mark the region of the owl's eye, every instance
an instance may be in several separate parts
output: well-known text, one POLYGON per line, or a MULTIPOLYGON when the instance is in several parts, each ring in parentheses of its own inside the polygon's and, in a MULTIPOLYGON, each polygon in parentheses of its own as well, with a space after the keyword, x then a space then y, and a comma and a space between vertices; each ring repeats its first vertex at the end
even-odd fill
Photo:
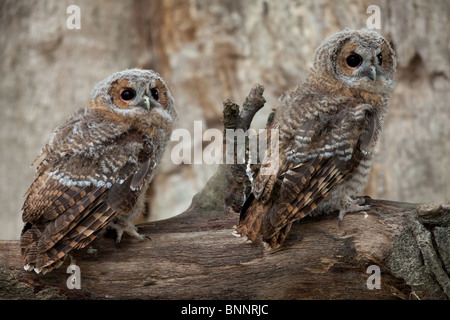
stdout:
POLYGON ((382 65, 383 57, 382 58, 382 53, 379 53, 377 56, 378 61, 379 65, 382 65))
POLYGON ((136 93, 133 89, 127 88, 128 89, 124 89, 121 93, 120 96, 123 101, 129 101, 134 99, 136 95, 136 93))
POLYGON ((354 68, 358 67, 362 62, 363 60, 361 56, 357 54, 353 53, 346 58, 346 62, 349 67, 354 68))
POLYGON ((151 94, 153 98, 157 101, 159 100, 159 94, 157 89, 153 88, 152 90, 151 88, 151 94))

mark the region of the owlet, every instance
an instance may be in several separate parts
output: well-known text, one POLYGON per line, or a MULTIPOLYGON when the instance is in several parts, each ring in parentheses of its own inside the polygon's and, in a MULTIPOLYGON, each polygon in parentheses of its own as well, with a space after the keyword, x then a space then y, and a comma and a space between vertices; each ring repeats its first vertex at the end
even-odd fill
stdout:
POLYGON ((45 273, 61 265, 71 250, 83 248, 92 241, 108 226, 114 228, 119 242, 124 231, 137 238, 143 239, 132 222, 144 207, 144 196, 147 188, 152 179, 171 133, 177 113, 171 93, 160 76, 151 70, 131 69, 116 73, 97 84, 86 107, 80 109, 55 130, 50 140, 36 160, 37 166, 36 178, 26 193, 26 198, 22 208, 25 225, 21 234, 20 243, 25 270, 33 270, 45 273))
POLYGON ((304 83, 281 98, 281 106, 276 111, 271 126, 278 130, 279 150, 278 162, 274 163, 273 157, 266 157, 254 182, 253 191, 244 204, 235 234, 246 237, 253 242, 261 237, 267 247, 276 247, 281 245, 288 233, 293 222, 311 214, 338 212, 340 221, 346 213, 362 211, 368 208, 363 199, 356 197, 364 188, 370 169, 373 150, 381 131, 390 96, 395 84, 396 60, 395 54, 387 40, 375 31, 367 30, 354 31, 346 29, 325 39, 316 50, 313 66, 304 83), (265 174, 265 168, 279 168, 274 174, 265 174))

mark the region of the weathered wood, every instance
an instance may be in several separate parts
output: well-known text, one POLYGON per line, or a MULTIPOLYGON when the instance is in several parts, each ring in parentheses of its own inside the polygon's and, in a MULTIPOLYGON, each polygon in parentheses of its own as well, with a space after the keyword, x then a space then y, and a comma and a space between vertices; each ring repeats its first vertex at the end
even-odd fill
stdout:
POLYGON ((448 221, 443 225, 435 226, 432 230, 418 220, 417 205, 368 199, 371 206, 367 216, 360 214, 349 214, 339 226, 336 215, 305 219, 294 226, 284 245, 278 250, 266 251, 261 244, 243 243, 242 239, 232 236, 233 227, 237 222, 237 213, 192 210, 167 220, 143 224, 141 231, 153 239, 141 241, 125 236, 120 244, 116 244, 113 238, 107 236, 97 239, 89 247, 73 253, 74 263, 81 268, 81 289, 68 290, 66 282, 70 274, 66 273, 69 261, 56 270, 44 275, 23 271, 18 241, 0 241, 0 297, 8 299, 177 299, 405 299, 426 298, 443 299, 448 298, 448 282, 440 283, 439 277, 448 281, 449 260, 448 247, 449 238, 448 205, 432 206, 440 209, 440 215, 448 221), (371 264, 381 268, 380 289, 369 290, 366 283, 371 274, 365 271, 371 264), (413 229, 417 223, 426 228, 417 235, 413 229), (428 242, 420 238, 426 235, 433 237, 430 248, 428 242), (432 259, 428 259, 421 249, 425 246, 432 259), (442 272, 437 278, 434 268, 440 268, 442 272))

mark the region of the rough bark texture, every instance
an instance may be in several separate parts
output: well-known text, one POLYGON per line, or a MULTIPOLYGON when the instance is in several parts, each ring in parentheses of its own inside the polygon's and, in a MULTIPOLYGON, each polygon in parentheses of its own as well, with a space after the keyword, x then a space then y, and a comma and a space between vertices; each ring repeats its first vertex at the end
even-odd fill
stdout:
MULTIPOLYGON (((204 129, 214 127, 221 129, 222 101, 226 96, 238 101, 248 92, 252 83, 259 82, 266 88, 265 97, 268 103, 258 114, 253 124, 254 128, 262 128, 272 107, 276 106, 279 95, 303 81, 313 59, 314 49, 326 36, 344 28, 364 28, 369 16, 366 12, 368 5, 379 5, 381 12, 381 33, 390 38, 399 58, 398 82, 387 117, 366 194, 376 198, 413 202, 445 202, 450 194, 450 109, 447 104, 450 99, 449 1, 445 0, 404 0, 398 1, 376 0, 247 1, 235 0, 160 0, 89 1, 2 0, 0 4, 0 55, 0 102, 2 113, 0 120, 0 201, 2 205, 0 231, 0 239, 18 239, 22 225, 20 213, 24 193, 32 181, 34 171, 29 167, 56 126, 78 108, 87 102, 90 91, 97 82, 118 70, 138 66, 157 70, 171 86, 180 111, 179 127, 193 131, 193 120, 202 120, 204 129), (75 3, 81 8, 81 30, 70 30, 66 27, 67 7, 75 3)), ((149 196, 150 215, 157 219, 180 213, 187 208, 193 195, 199 192, 218 167, 207 165, 172 165, 169 149, 149 196)), ((192 143, 202 144, 198 139, 192 143)))
POLYGON ((66 272, 69 262, 44 276, 22 270, 18 241, 0 241, 0 298, 7 299, 419 299, 448 299, 450 286, 449 278, 450 262, 448 251, 450 205, 435 205, 424 208, 413 204, 373 200, 367 199, 372 207, 367 217, 361 214, 347 215, 339 227, 335 215, 305 220, 295 225, 282 248, 274 251, 268 251, 258 244, 246 244, 231 234, 238 218, 237 214, 193 209, 171 219, 143 224, 141 231, 153 239, 141 241, 125 237, 118 246, 112 237, 99 238, 92 245, 75 253, 73 257, 81 272, 81 289, 67 289, 66 282, 70 275, 66 272), (368 289, 367 281, 371 274, 365 272, 370 265, 381 267, 380 289, 368 289))

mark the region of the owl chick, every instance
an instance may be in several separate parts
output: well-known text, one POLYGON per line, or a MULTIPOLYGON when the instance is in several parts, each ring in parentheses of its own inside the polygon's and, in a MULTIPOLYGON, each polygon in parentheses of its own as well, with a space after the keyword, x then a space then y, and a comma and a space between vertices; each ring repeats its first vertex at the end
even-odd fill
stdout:
POLYGON ((131 69, 118 72, 97 84, 86 107, 79 110, 55 130, 50 140, 36 160, 37 166, 36 178, 26 193, 26 198, 22 208, 24 225, 21 235, 20 242, 25 270, 45 273, 61 265, 71 250, 83 248, 92 241, 108 226, 116 230, 118 243, 124 231, 140 240, 146 238, 139 234, 132 222, 143 209, 145 192, 152 179, 171 133, 177 113, 171 93, 160 76, 151 70, 131 69))
POLYGON ((354 31, 346 29, 325 39, 316 50, 313 66, 304 83, 280 99, 282 106, 276 110, 272 124, 272 128, 278 129, 279 149, 278 163, 274 163, 273 157, 267 157, 262 162, 260 171, 255 179, 252 193, 247 199, 241 211, 239 224, 236 228, 235 235, 242 236, 254 241, 261 237, 267 247, 276 247, 281 245, 288 233, 293 222, 306 216, 339 211, 339 221, 349 212, 356 212, 368 209, 362 198, 355 198, 363 189, 369 174, 373 150, 382 127, 390 96, 395 84, 394 77, 396 70, 396 56, 387 40, 375 31, 367 30, 354 31), (265 174, 265 169, 278 167, 276 174, 265 174))

